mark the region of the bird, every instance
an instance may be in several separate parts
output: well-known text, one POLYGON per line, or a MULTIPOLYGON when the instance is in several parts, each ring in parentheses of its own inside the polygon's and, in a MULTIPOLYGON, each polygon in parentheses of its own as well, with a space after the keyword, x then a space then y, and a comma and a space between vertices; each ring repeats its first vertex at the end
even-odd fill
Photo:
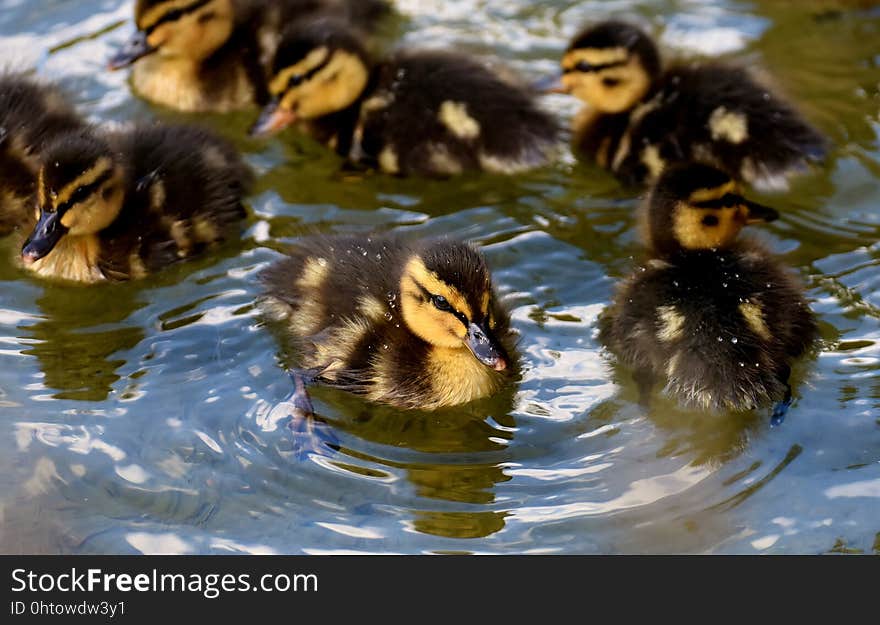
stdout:
POLYGON ((573 142, 576 150, 593 158, 597 164, 618 176, 627 186, 650 185, 670 163, 696 161, 720 168, 738 180, 766 190, 785 190, 792 175, 807 170, 810 163, 822 161, 829 146, 824 136, 806 121, 794 107, 762 85, 743 67, 717 62, 683 64, 663 69, 656 45, 644 31, 629 23, 609 20, 586 28, 574 37, 562 59, 562 79, 551 91, 566 92, 587 103, 573 121, 573 142))
POLYGON ((362 29, 371 31, 392 8, 385 0, 139 0, 135 6, 136 33, 109 60, 109 69, 116 70, 134 64, 131 81, 135 92, 152 102, 186 112, 226 112, 246 109, 267 103, 266 70, 284 25, 307 16, 332 15, 362 29))
POLYGON ((509 317, 494 293, 489 268, 482 254, 471 244, 442 238, 418 239, 398 233, 370 235, 314 235, 304 238, 283 257, 263 270, 259 276, 265 290, 258 303, 266 318, 279 332, 294 353, 295 365, 291 372, 296 389, 290 401, 293 431, 308 431, 314 415, 307 391, 309 384, 320 383, 359 395, 372 402, 402 409, 430 411, 456 406, 493 395, 507 383, 518 369, 509 317))
POLYGON ((324 18, 294 23, 285 30, 274 58, 269 86, 271 100, 252 129, 254 135, 268 135, 295 123, 302 131, 335 150, 351 164, 376 168, 388 174, 449 177, 469 170, 511 174, 547 164, 556 154, 560 134, 557 120, 537 105, 536 94, 494 73, 481 62, 461 54, 439 50, 400 50, 381 60, 374 61, 357 32, 338 20, 324 18))
POLYGON ((802 286, 789 270, 758 242, 737 236, 745 225, 778 219, 778 211, 742 197, 737 181, 724 172, 699 162, 669 166, 648 193, 641 217, 648 250, 648 262, 619 285, 611 303, 599 317, 599 338, 620 364, 633 371, 644 405, 649 403, 652 386, 662 381, 665 392, 685 407, 711 412, 751 410, 774 404, 772 423, 779 424, 791 402, 790 373, 792 363, 814 345, 818 337, 817 321, 808 304, 802 286))
POLYGON ((40 156, 36 193, 38 221, 22 246, 21 257, 24 268, 40 276, 84 283, 142 278, 170 264, 195 256, 207 247, 235 235, 246 214, 241 201, 252 183, 253 174, 232 145, 208 130, 192 125, 168 124, 143 124, 110 133, 91 127, 63 134, 48 144, 40 156))
POLYGON ((35 190, 40 155, 47 143, 61 134, 84 127, 85 123, 68 100, 63 91, 56 86, 43 83, 23 73, 9 72, 0 74, 0 236, 5 236, 18 229, 30 230, 34 222, 32 203, 35 190))

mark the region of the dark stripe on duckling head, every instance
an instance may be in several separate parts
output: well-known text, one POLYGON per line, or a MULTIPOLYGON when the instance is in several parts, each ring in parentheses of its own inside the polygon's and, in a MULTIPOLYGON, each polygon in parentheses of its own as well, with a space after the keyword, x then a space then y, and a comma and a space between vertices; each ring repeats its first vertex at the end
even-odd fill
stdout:
POLYGON ((470 322, 467 316, 463 313, 455 309, 444 296, 432 293, 417 280, 413 277, 413 282, 421 291, 426 301, 430 301, 438 310, 449 313, 456 317, 466 328, 469 326, 470 322))
POLYGON ((491 282, 489 270, 484 258, 479 252, 469 245, 463 243, 444 241, 440 240, 430 245, 420 253, 426 269, 459 294, 467 303, 467 313, 472 321, 478 321, 482 318, 486 293, 491 292, 491 282))
MULTIPOLYGON (((654 76, 660 73, 661 65, 658 51, 653 42, 647 34, 636 26, 621 21, 607 21, 584 29, 573 39, 568 49, 569 53, 579 50, 589 50, 594 51, 618 49, 625 51, 628 56, 633 53, 639 56, 642 64, 649 75, 654 76)), ((597 60, 584 59, 594 67, 603 63, 597 60)), ((598 67, 589 71, 598 71, 598 67)))
POLYGON ((108 167, 92 182, 77 186, 69 196, 67 200, 62 202, 55 206, 55 211, 63 214, 73 206, 83 201, 97 191, 106 182, 113 176, 113 171, 112 167, 108 167))
POLYGON ((205 6, 214 0, 171 0, 146 9, 140 14, 136 20, 139 29, 143 31, 148 35, 161 25, 176 20, 205 6))

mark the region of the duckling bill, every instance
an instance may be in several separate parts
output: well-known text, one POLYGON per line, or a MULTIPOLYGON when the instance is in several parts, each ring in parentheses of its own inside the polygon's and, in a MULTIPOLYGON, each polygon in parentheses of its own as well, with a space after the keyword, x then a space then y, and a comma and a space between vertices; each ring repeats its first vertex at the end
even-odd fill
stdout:
POLYGON ((501 79, 478 62, 458 54, 433 51, 403 51, 376 63, 355 31, 336 20, 316 20, 292 25, 284 32, 273 62, 269 90, 272 98, 251 131, 258 135, 276 132, 292 124, 353 162, 396 175, 422 175, 444 177, 477 170, 512 174, 546 164, 556 153, 559 131, 556 121, 539 107, 526 89, 501 79))
POLYGON ((245 214, 241 201, 253 177, 233 146, 204 129, 191 126, 149 125, 107 135, 90 127, 58 136, 41 154, 36 189, 36 224, 22 247, 21 256, 25 268, 41 276, 89 283, 107 280, 126 280, 145 276, 171 264, 194 256, 211 246, 235 235, 245 214))
POLYGON ((809 164, 824 158, 828 142, 792 106, 760 84, 743 68, 715 62, 663 68, 655 43, 641 29, 623 22, 607 21, 585 29, 574 38, 562 60, 562 79, 556 90, 569 93, 587 104, 574 120, 574 146, 629 184, 648 184, 655 181, 669 163, 702 162, 724 170, 734 178, 767 189, 786 188, 789 176, 808 169, 809 164))
POLYGON ((777 219, 777 211, 744 198, 729 175, 705 165, 693 164, 670 167, 652 188, 643 215, 650 254, 645 268, 624 281, 600 319, 600 339, 624 366, 632 370, 645 402, 654 383, 661 382, 667 393, 685 406, 711 411, 726 410, 741 411, 768 406, 775 401, 774 420, 780 420, 792 398, 788 380, 792 363, 813 345, 817 337, 817 325, 800 285, 787 269, 757 242, 737 238, 743 226, 777 219))
MULTIPOLYGON (((442 240, 415 241, 396 236, 367 237, 317 237, 304 240, 287 257, 268 268, 261 277, 267 289, 263 307, 291 339, 305 377, 364 396, 371 401, 407 409, 431 410, 458 405, 491 395, 505 384, 514 365, 509 318, 494 296, 489 270, 482 255, 468 244, 442 240)), ((296 405, 308 406, 302 399, 296 405)))

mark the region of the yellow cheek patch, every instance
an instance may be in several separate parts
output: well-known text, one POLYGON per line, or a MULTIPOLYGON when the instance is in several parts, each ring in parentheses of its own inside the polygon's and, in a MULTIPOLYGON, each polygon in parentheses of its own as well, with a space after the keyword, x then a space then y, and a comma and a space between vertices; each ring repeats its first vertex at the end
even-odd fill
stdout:
MULTIPOLYGON (((453 309, 463 314, 470 320, 474 319, 473 312, 464 296, 458 290, 442 281, 436 274, 428 270, 420 258, 415 257, 408 262, 403 274, 435 295, 444 296, 453 309)), ((446 313, 442 313, 454 320, 455 317, 446 313)))
POLYGON ((685 317, 673 306, 660 306, 656 309, 659 325, 657 332, 657 338, 662 342, 671 342, 677 340, 682 336, 685 321, 685 317))
POLYGON ((282 69, 272 80, 269 84, 270 93, 277 96, 286 90, 289 81, 293 76, 305 74, 319 66, 326 61, 329 55, 329 50, 325 45, 309 52, 306 57, 294 65, 282 69))
POLYGON ((717 187, 697 189, 690 194, 688 202, 694 204, 719 199, 728 193, 736 193, 738 190, 735 180, 731 180, 717 187))
POLYGON ((110 159, 106 157, 100 157, 92 167, 61 189, 53 199, 53 206, 56 208, 69 200, 72 195, 79 187, 88 185, 93 183, 111 169, 112 163, 110 159))
POLYGON ((736 238, 745 222, 737 216, 739 209, 735 207, 719 209, 701 209, 679 203, 674 211, 673 224, 675 238, 684 249, 714 249, 724 247, 732 243, 736 238), (709 226, 703 223, 703 218, 709 215, 716 217, 718 221, 717 225, 709 226))
POLYGON ((578 63, 583 61, 591 65, 604 65, 612 63, 618 63, 626 61, 630 54, 629 50, 623 47, 617 47, 613 48, 586 48, 573 50, 565 54, 562 61, 562 67, 566 70, 572 70, 578 63))

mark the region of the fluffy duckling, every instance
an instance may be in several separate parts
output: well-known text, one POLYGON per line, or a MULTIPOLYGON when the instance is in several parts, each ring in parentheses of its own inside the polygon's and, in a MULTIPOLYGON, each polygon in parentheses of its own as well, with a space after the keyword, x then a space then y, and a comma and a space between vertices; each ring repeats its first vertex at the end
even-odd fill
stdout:
POLYGON ((235 233, 245 214, 241 201, 251 182, 252 174, 232 145, 204 129, 191 126, 149 125, 103 136, 92 129, 62 135, 43 150, 36 189, 38 221, 20 252, 25 267, 41 276, 88 283, 140 278, 165 266, 194 255, 235 233))
POLYGON ((574 121, 574 146, 631 185, 655 181, 668 163, 696 161, 719 167, 735 178, 768 189, 786 188, 789 175, 805 168, 808 162, 825 156, 826 140, 789 105, 756 82, 745 69, 716 63, 673 67, 663 71, 656 46, 643 31, 627 23, 610 21, 588 28, 576 36, 562 59, 563 77, 557 90, 570 93, 588 104, 574 121))
POLYGON ((0 75, 0 236, 5 236, 17 228, 30 228, 33 224, 32 200, 35 189, 40 155, 46 144, 60 134, 83 127, 84 123, 71 106, 67 102, 62 92, 56 87, 39 83, 23 74, 11 73, 0 75))
POLYGON ((229 112, 267 103, 266 71, 284 25, 307 16, 332 15, 365 30, 371 28, 391 9, 385 0, 139 0, 135 6, 136 33, 110 61, 110 69, 118 69, 135 63, 132 76, 134 90, 148 100, 179 110, 191 112, 229 112))
POLYGON ((736 239, 746 224, 775 220, 779 216, 774 210, 741 197, 734 180, 721 171, 700 163, 668 167, 650 193, 643 216, 651 258, 643 269, 624 282, 600 321, 600 339, 633 372, 645 402, 653 382, 665 379, 665 391, 684 405, 709 410, 747 410, 778 401, 773 420, 780 421, 792 397, 788 381, 792 361, 804 353, 817 338, 817 326, 800 285, 770 253, 753 241, 736 239))
POLYGON ((293 404, 300 407, 299 417, 311 415, 311 406, 305 394, 305 383, 312 379, 365 396, 372 401, 404 408, 430 410, 461 404, 493 394, 503 385, 515 363, 511 362, 512 336, 507 315, 494 297, 489 269, 480 252, 466 244, 442 240, 414 241, 392 235, 368 237, 317 237, 305 240, 289 256, 266 269, 262 276, 268 294, 262 305, 271 318, 282 322, 284 333, 290 336, 302 370, 293 373, 297 388, 293 404))
POLYGON ((472 169, 511 174, 545 164, 557 147, 558 127, 552 116, 540 110, 529 92, 500 78, 476 61, 451 53, 431 51, 406 51, 374 65, 355 31, 335 20, 320 20, 294 24, 285 31, 274 60, 270 86, 271 100, 251 132, 265 135, 297 122, 300 128, 353 162, 376 167, 387 173, 405 175, 450 176, 472 169))

